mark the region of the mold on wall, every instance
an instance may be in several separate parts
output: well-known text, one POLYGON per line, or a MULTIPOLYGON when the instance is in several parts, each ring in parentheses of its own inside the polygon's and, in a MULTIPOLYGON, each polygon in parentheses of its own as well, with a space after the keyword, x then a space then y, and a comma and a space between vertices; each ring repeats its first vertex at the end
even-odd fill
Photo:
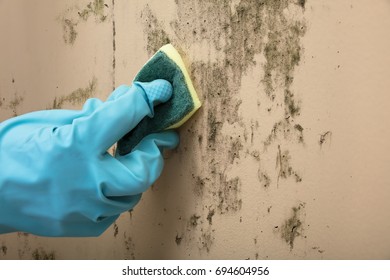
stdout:
POLYGON ((107 11, 109 7, 103 0, 94 0, 81 7, 77 4, 69 7, 57 17, 62 26, 63 32, 63 39, 65 43, 69 45, 73 45, 77 39, 78 33, 77 29, 78 25, 89 20, 90 18, 94 18, 96 23, 102 23, 106 21, 108 16, 109 12, 107 11))
POLYGON ((35 260, 55 260, 55 254, 52 250, 51 252, 47 252, 42 248, 36 248, 32 253, 32 259, 35 260))
MULTIPOLYGON (((215 238, 215 231, 208 231, 208 238, 202 238, 208 226, 212 226, 212 218, 218 215, 235 215, 241 211, 243 202, 242 189, 251 186, 243 185, 241 175, 234 175, 236 167, 246 160, 249 154, 258 161, 258 166, 271 166, 262 159, 275 148, 278 156, 274 162, 278 171, 275 179, 271 178, 267 169, 259 167, 253 175, 265 189, 279 186, 279 180, 292 176, 297 183, 302 181, 301 175, 290 166, 291 155, 287 149, 281 154, 280 145, 304 144, 304 130, 298 119, 302 111, 302 103, 293 89, 294 69, 298 66, 303 54, 301 39, 307 30, 304 15, 305 1, 282 0, 278 1, 209 1, 197 2, 182 0, 176 0, 176 19, 169 22, 159 21, 158 16, 149 5, 145 5, 140 15, 146 42, 146 49, 150 56, 163 45, 169 42, 175 45, 184 56, 199 94, 203 102, 203 107, 197 114, 198 122, 193 122, 181 131, 182 138, 186 139, 177 152, 179 157, 187 156, 187 146, 198 147, 199 155, 191 153, 192 157, 203 163, 200 172, 189 174, 193 179, 194 192, 202 202, 199 206, 199 214, 191 217, 187 224, 193 225, 192 235, 198 235, 201 243, 208 246, 197 246, 208 254, 215 238), (284 112, 280 121, 275 122, 274 127, 267 137, 258 134, 261 118, 254 115, 250 121, 241 116, 242 101, 247 98, 241 91, 243 75, 259 65, 263 68, 256 75, 257 84, 255 102, 272 119, 284 112), (198 47, 204 51, 201 59, 195 52, 198 47)), ((180 244, 185 235, 175 235, 175 240, 180 244)), ((193 164, 191 170, 197 170, 193 164)), ((187 246, 194 246, 192 242, 187 246)))
POLYGON ((19 107, 23 104, 24 100, 24 94, 20 94, 18 90, 17 89, 15 82, 15 78, 13 78, 7 83, 10 88, 12 88, 12 93, 10 96, 9 94, 2 96, 0 91, 0 108, 3 114, 5 113, 10 117, 14 117, 18 115, 19 113, 19 107))
POLYGON ((131 236, 127 236, 127 235, 126 231, 123 236, 124 238, 124 247, 125 251, 124 256, 125 259, 136 259, 135 254, 135 245, 133 241, 131 236))
POLYGON ((277 185, 279 185, 279 180, 282 179, 286 179, 292 176, 294 177, 297 183, 302 181, 302 179, 298 173, 293 169, 290 163, 291 158, 290 154, 288 150, 286 150, 282 152, 279 144, 278 148, 278 152, 276 162, 276 169, 278 170, 277 185))
POLYGON ((23 103, 24 99, 24 97, 19 95, 16 91, 13 96, 10 100, 5 99, 7 98, 2 98, 2 100, 0 104, 0 108, 1 108, 4 110, 9 110, 12 112, 12 116, 14 117, 18 115, 18 107, 23 103))
POLYGON ((146 5, 142 11, 140 17, 144 22, 143 26, 145 33, 147 37, 148 45, 147 43, 146 49, 149 55, 153 55, 160 47, 170 42, 170 40, 168 36, 154 14, 149 5, 146 5))
POLYGON ((93 97, 96 93, 97 81, 96 77, 93 77, 89 83, 85 88, 79 88, 73 91, 69 94, 63 96, 55 97, 52 104, 48 109, 61 109, 65 107, 67 105, 81 105, 89 98, 93 97))
POLYGON ((285 221, 281 227, 281 236, 290 246, 291 251, 294 247, 294 242, 296 238, 302 235, 303 222, 301 216, 301 212, 302 212, 305 205, 301 203, 298 207, 293 207, 292 210, 292 215, 285 221))
POLYGON ((332 133, 331 131, 327 131, 321 134, 320 135, 318 143, 319 143, 320 147, 321 147, 326 143, 330 143, 331 141, 332 133))
POLYGON ((94 16, 96 21, 99 22, 104 22, 107 18, 106 12, 105 9, 109 7, 107 6, 109 5, 105 4, 103 0, 96 0, 93 2, 91 2, 87 4, 85 8, 82 9, 77 12, 79 16, 82 20, 87 21, 90 16, 94 16))
POLYGON ((8 249, 6 245, 5 246, 3 242, 2 245, 0 248, 3 255, 4 256, 6 256, 7 252, 8 249))

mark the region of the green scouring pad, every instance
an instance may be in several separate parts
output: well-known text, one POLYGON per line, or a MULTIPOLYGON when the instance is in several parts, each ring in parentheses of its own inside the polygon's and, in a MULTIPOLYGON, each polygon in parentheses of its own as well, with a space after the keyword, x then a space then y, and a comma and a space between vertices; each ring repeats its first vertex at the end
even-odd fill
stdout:
POLYGON ((192 82, 181 57, 177 51, 170 43, 160 48, 141 69, 134 79, 134 81, 145 82, 150 82, 157 79, 163 79, 169 81, 173 88, 173 92, 172 96, 167 102, 157 105, 154 109, 154 118, 146 117, 131 131, 118 141, 117 150, 121 156, 130 153, 135 146, 147 135, 153 133, 160 132, 164 130, 177 128, 186 122, 196 111, 201 105, 200 101, 193 86, 192 82))

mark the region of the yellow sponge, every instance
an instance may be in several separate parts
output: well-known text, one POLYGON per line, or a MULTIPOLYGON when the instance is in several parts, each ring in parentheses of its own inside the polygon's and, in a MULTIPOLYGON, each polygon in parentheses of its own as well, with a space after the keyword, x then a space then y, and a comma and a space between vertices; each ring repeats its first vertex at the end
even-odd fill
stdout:
POLYGON ((180 55, 177 51, 171 44, 167 44, 158 50, 141 69, 134 79, 134 81, 146 82, 150 82, 157 79, 163 79, 168 81, 172 84, 173 92, 171 99, 164 103, 157 105, 154 109, 154 118, 146 117, 130 132, 123 137, 118 143, 118 151, 120 155, 128 154, 147 134, 163 131, 163 130, 177 128, 183 124, 200 108, 201 104, 193 85, 188 72, 180 55))

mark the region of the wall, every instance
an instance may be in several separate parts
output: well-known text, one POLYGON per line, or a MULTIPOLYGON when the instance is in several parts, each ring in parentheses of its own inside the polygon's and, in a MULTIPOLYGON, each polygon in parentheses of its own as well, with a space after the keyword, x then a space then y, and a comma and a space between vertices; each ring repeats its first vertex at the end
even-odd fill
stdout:
POLYGON ((122 214, 115 224, 99 238, 44 238, 22 233, 0 235, 0 259, 351 259, 388 259, 390 255, 390 155, 387 144, 390 139, 389 112, 390 64, 390 2, 386 0, 369 1, 365 0, 313 1, 298 0, 138 1, 103 0, 85 1, 9 1, 1 0, 0 5, 0 29, 2 40, 0 48, 0 120, 35 110, 57 108, 80 108, 88 97, 106 98, 117 85, 129 83, 148 58, 163 44, 171 41, 183 55, 203 104, 203 108, 180 130, 181 144, 176 150, 166 153, 166 165, 163 175, 144 195, 140 203, 133 211, 122 214))

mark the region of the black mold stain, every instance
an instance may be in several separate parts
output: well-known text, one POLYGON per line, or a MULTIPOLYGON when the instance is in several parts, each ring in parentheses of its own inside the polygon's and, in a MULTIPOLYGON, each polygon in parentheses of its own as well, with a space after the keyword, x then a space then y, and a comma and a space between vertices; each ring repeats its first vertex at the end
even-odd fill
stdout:
MULTIPOLYGON (((116 24, 114 10, 115 12, 115 0, 112 0, 112 38, 113 36, 112 43, 113 52, 112 63, 112 89, 114 90, 116 86, 115 82, 116 66, 116 24)), ((108 7, 107 5, 106 7, 108 7)))
POLYGON ((124 232, 124 247, 126 251, 125 253, 126 257, 131 259, 135 260, 135 245, 130 235, 128 238, 126 232, 124 232))
POLYGON ((325 252, 325 250, 321 250, 319 246, 316 246, 312 247, 312 249, 317 251, 317 252, 321 254, 325 252))
POLYGON ((1 248, 0 246, 0 250, 2 253, 4 257, 7 253, 7 251, 8 249, 6 245, 2 244, 1 248))
POLYGON ((119 232, 119 228, 117 224, 115 222, 113 225, 114 233, 114 237, 116 237, 117 236, 119 232))
POLYGON ((205 231, 204 232, 202 228, 202 232, 201 235, 199 239, 201 245, 201 249, 207 250, 205 251, 208 253, 209 253, 211 248, 213 244, 215 239, 213 233, 215 232, 210 230, 205 231))
POLYGON ((261 182, 262 187, 267 188, 270 186, 271 182, 271 180, 268 174, 263 171, 262 172, 259 168, 258 173, 258 177, 260 184, 261 182))
POLYGON ((294 242, 296 237, 301 236, 302 232, 302 224, 303 224, 300 218, 301 212, 305 205, 302 203, 297 207, 293 207, 292 210, 292 216, 284 222, 284 223, 281 227, 281 236, 290 246, 290 250, 292 250, 294 246, 294 242))
POLYGON ((200 218, 200 216, 199 216, 195 214, 191 216, 189 221, 189 225, 192 227, 196 227, 198 225, 198 221, 200 218))
POLYGON ((200 146, 202 146, 203 138, 203 136, 199 134, 198 137, 198 141, 200 146))
POLYGON ((254 129, 258 129, 259 127, 259 122, 257 120, 255 121, 252 120, 251 127, 251 144, 255 143, 254 142, 254 129))
POLYGON ((229 160, 230 164, 233 164, 234 160, 240 158, 239 153, 243 148, 243 146, 240 139, 239 138, 235 138, 234 141, 231 137, 230 143, 231 147, 230 147, 228 155, 229 155, 229 160))
POLYGON ((16 92, 14 96, 14 97, 9 103, 8 107, 12 110, 13 114, 13 116, 17 116, 18 114, 17 110, 20 105, 21 105, 24 100, 24 97, 19 96, 16 92))
POLYGON ((92 2, 88 3, 86 7, 78 12, 78 14, 81 20, 86 21, 87 21, 90 16, 92 15, 94 16, 96 21, 100 22, 104 22, 107 18, 107 16, 105 13, 105 8, 107 8, 108 7, 104 4, 104 0, 95 0, 92 2))
POLYGON ((192 176, 195 180, 195 182, 194 191, 197 196, 202 197, 204 195, 206 183, 209 179, 207 178, 202 178, 199 176, 195 176, 193 173, 192 176))
POLYGON ((268 40, 264 49, 264 55, 267 63, 263 66, 265 71, 263 80, 267 96, 274 100, 276 96, 278 87, 282 89, 284 93, 285 111, 286 115, 290 115, 294 116, 299 114, 300 110, 291 91, 291 87, 293 80, 293 74, 294 68, 298 65, 301 58, 301 49, 300 38, 306 33, 306 26, 304 21, 294 19, 287 16, 283 11, 288 8, 293 2, 289 0, 283 0, 273 1, 269 0, 267 7, 267 25, 269 29, 267 36, 268 40))
POLYGON ((288 89, 286 89, 285 92, 284 100, 286 108, 286 116, 293 116, 291 117, 299 116, 300 114, 301 109, 300 106, 300 101, 296 101, 294 98, 294 94, 288 89))
POLYGON ((219 131, 222 127, 222 122, 216 120, 216 117, 214 112, 210 112, 209 111, 207 120, 208 124, 208 134, 207 132, 208 138, 208 146, 209 150, 216 150, 215 145, 216 147, 216 141, 217 135, 219 131))
POLYGON ((274 125, 270 133, 264 142, 264 148, 266 148, 272 144, 277 140, 283 140, 281 139, 287 140, 291 142, 299 143, 303 144, 304 142, 303 127, 299 124, 297 124, 293 125, 293 121, 291 121, 289 117, 288 117, 274 124, 274 125))
POLYGON ((94 17, 96 22, 99 23, 105 22, 107 18, 107 14, 105 13, 105 9, 109 7, 104 4, 104 0, 94 0, 93 2, 89 2, 85 7, 80 9, 76 6, 71 7, 66 10, 59 18, 63 29, 63 39, 66 44, 73 45, 78 35, 76 28, 81 22, 85 22, 92 16, 94 17))
POLYGON ((19 95, 17 92, 15 92, 13 98, 7 102, 5 101, 8 101, 4 98, 1 98, 0 101, 0 108, 2 108, 7 109, 12 111, 12 116, 14 117, 18 116, 18 109, 22 104, 24 100, 24 97, 19 95))
POLYGON ((209 225, 212 225, 212 219, 215 214, 215 210, 214 209, 210 209, 212 210, 209 210, 209 212, 207 216, 207 219, 209 223, 209 225))
POLYGON ((260 161, 260 152, 257 150, 255 150, 250 153, 250 154, 256 161, 260 161))
POLYGON ((306 0, 298 0, 298 4, 303 8, 305 8, 306 0))
POLYGON ((162 25, 157 19, 148 5, 146 5, 141 14, 141 17, 144 21, 144 33, 147 34, 147 50, 149 55, 153 55, 160 47, 170 42, 170 40, 167 34, 164 30, 162 25))
POLYGON ((278 170, 277 185, 279 185, 279 182, 280 178, 285 179, 286 179, 292 176, 294 177, 297 183, 302 181, 302 179, 300 175, 291 167, 291 158, 290 154, 288 150, 286 150, 282 152, 279 144, 278 147, 278 152, 276 162, 276 167, 278 170))
POLYGON ((132 219, 133 215, 133 209, 131 209, 127 211, 129 214, 130 221, 132 219))
POLYGON ((35 249, 32 253, 32 259, 35 260, 55 260, 55 251, 47 252, 42 248, 37 248, 39 249, 35 249))
POLYGON ((221 57, 216 66, 224 72, 228 72, 229 79, 229 83, 222 88, 223 90, 230 89, 234 92, 239 88, 241 81, 242 74, 246 71, 249 66, 254 65, 254 56, 262 50, 265 32, 263 12, 265 3, 256 0, 240 1, 237 6, 232 9, 231 1, 206 1, 200 4, 193 1, 186 0, 182 1, 177 1, 178 20, 171 23, 178 41, 183 45, 191 45, 203 40, 210 42, 216 50, 221 52, 221 57))
MULTIPOLYGON (((221 56, 214 62, 195 61, 191 63, 192 76, 195 84, 199 91, 204 94, 205 110, 207 110, 207 124, 205 133, 208 137, 207 150, 215 153, 228 155, 227 161, 231 164, 238 155, 243 146, 235 139, 225 139, 220 132, 224 123, 243 125, 239 116, 239 109, 242 101, 236 97, 240 88, 242 75, 249 65, 253 65, 254 53, 253 49, 259 46, 261 39, 254 35, 244 27, 246 20, 247 25, 258 31, 257 19, 251 16, 260 12, 255 8, 250 8, 248 4, 240 8, 238 13, 231 11, 231 5, 229 1, 209 1, 200 5, 192 1, 177 1, 178 9, 178 20, 171 23, 175 33, 176 39, 180 44, 184 48, 191 44, 204 40, 210 41, 215 49, 221 52, 221 56), (234 152, 229 151, 231 147, 235 148, 234 152), (188 23, 182 25, 182 20, 188 23), (251 40, 256 43, 249 42, 251 40)), ((216 174, 226 167, 218 165, 216 174)), ((217 186, 218 176, 214 176, 214 180, 217 186)))
POLYGON ((241 185, 241 181, 239 177, 236 177, 230 180, 226 180, 226 176, 221 175, 221 180, 222 184, 216 194, 218 201, 217 208, 220 214, 231 212, 236 212, 240 210, 242 206, 242 201, 239 195, 241 190, 240 191, 241 185))
POLYGON ((304 129, 303 128, 300 124, 296 124, 295 126, 294 124, 294 129, 295 129, 300 132, 302 133, 304 129))
POLYGON ((76 26, 79 23, 67 18, 64 18, 63 20, 62 18, 63 36, 64 42, 67 44, 73 45, 76 39, 78 34, 76 30, 76 26))
POLYGON ((74 105, 76 105, 84 103, 87 99, 93 96, 96 90, 97 84, 97 78, 93 77, 88 86, 84 88, 79 88, 75 90, 68 95, 63 96, 59 97, 55 97, 55 98, 52 105, 49 109, 59 109, 63 108, 64 104, 68 103, 74 105))
MULTIPOLYGON (((175 239, 176 244, 179 246, 182 242, 184 240, 188 243, 196 242, 200 250, 204 250, 209 251, 214 239, 213 234, 214 230, 211 230, 210 225, 205 229, 204 224, 203 217, 197 214, 193 214, 186 222, 186 233, 176 234, 175 239), (194 236, 197 235, 197 237, 194 236)), ((213 214, 210 214, 207 218, 210 224, 213 214)), ((182 220, 181 215, 177 220, 182 220)), ((209 212, 212 213, 212 211, 209 212)))
POLYGON ((320 135, 319 143, 320 147, 322 147, 324 143, 328 142, 328 141, 330 142, 331 141, 332 133, 331 131, 328 131, 324 132, 324 133, 320 135))
MULTIPOLYGON (((299 65, 301 58, 302 49, 300 39, 306 32, 306 25, 304 19, 294 16, 289 16, 282 11, 291 8, 291 4, 298 4, 303 10, 305 6, 305 1, 277 0, 279 1, 268 1, 266 21, 269 29, 267 34, 268 40, 264 49, 264 54, 266 61, 264 68, 264 72, 263 82, 267 96, 272 100, 276 100, 276 97, 283 94, 284 119, 275 124, 271 133, 264 143, 265 147, 271 144, 274 140, 282 138, 289 141, 294 140, 304 144, 303 131, 301 124, 294 124, 294 118, 300 116, 301 110, 301 101, 297 99, 291 88, 294 79, 293 76, 295 67, 299 65)), ((270 113, 271 108, 267 109, 270 113)))
POLYGON ((24 232, 17 232, 18 253, 19 259, 21 259, 25 257, 23 256, 30 254, 30 253, 32 249, 29 242, 29 234, 24 232))
POLYGON ((178 246, 181 244, 183 237, 183 235, 180 235, 180 237, 178 233, 175 238, 175 241, 178 246))

